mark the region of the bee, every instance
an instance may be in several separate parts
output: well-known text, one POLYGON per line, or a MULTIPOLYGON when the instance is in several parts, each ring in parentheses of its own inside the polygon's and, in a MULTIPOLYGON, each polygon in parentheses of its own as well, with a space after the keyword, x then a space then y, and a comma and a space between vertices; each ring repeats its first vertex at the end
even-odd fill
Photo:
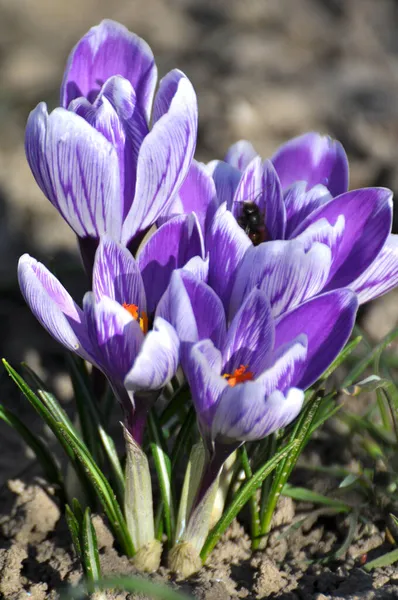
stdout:
POLYGON ((243 202, 243 206, 242 215, 237 220, 238 224, 246 233, 254 246, 256 246, 267 240, 268 237, 266 228, 264 224, 264 217, 261 213, 258 206, 253 202, 243 202))

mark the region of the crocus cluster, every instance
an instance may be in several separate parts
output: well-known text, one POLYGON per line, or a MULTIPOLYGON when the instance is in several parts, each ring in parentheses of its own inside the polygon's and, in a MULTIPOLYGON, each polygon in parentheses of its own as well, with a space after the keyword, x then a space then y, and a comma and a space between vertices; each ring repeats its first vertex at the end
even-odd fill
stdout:
POLYGON ((207 456, 195 507, 218 476, 226 457, 245 441, 256 441, 291 423, 301 411, 305 391, 315 382, 341 351, 351 334, 358 305, 389 291, 398 284, 398 242, 392 231, 392 192, 381 187, 348 191, 348 161, 341 144, 316 133, 307 133, 286 143, 267 161, 259 157, 249 142, 240 141, 229 149, 224 161, 215 160, 206 165, 194 160, 198 120, 196 96, 189 79, 177 69, 164 76, 155 95, 157 72, 152 51, 144 41, 115 22, 105 20, 82 38, 70 55, 62 84, 60 106, 49 115, 45 103, 39 104, 29 116, 26 133, 26 153, 31 170, 42 191, 77 235, 84 266, 92 284, 80 307, 45 266, 25 254, 19 261, 20 289, 35 316, 55 339, 104 373, 123 408, 126 429, 141 446, 148 410, 181 365, 189 386, 207 456))

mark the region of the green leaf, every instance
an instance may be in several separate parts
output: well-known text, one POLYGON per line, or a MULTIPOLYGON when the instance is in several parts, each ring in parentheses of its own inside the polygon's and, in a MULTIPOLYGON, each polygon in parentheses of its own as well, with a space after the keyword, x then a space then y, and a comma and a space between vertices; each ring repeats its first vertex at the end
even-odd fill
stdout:
POLYGON ((134 555, 134 547, 130 536, 128 532, 126 523, 115 495, 108 481, 98 466, 94 461, 86 446, 78 439, 70 435, 69 431, 61 424, 58 424, 58 429, 63 437, 65 442, 69 447, 83 467, 87 476, 91 482, 108 518, 115 536, 118 540, 125 554, 130 557, 134 555))
MULTIPOLYGON (((298 418, 293 428, 290 438, 291 443, 297 442, 294 448, 284 460, 280 462, 274 476, 274 479, 266 502, 262 503, 263 512, 260 516, 261 523, 260 536, 252 545, 255 549, 260 545, 261 538, 269 532, 274 511, 281 492, 289 477, 302 451, 309 440, 315 428, 314 423, 324 423, 325 418, 317 418, 319 409, 322 402, 328 402, 334 396, 334 392, 325 397, 321 396, 316 396, 307 403, 298 418)), ((324 413, 322 407, 320 412, 324 413)))
POLYGON ((223 534, 258 487, 259 488, 266 477, 291 453, 295 451, 299 443, 297 440, 294 440, 283 448, 269 461, 254 473, 253 477, 245 483, 242 486, 234 496, 231 503, 227 508, 222 516, 210 532, 201 551, 201 557, 203 564, 223 534))
POLYGON ((398 337, 398 328, 396 328, 381 340, 381 342, 374 347, 363 359, 358 362, 348 374, 345 378, 343 382, 341 387, 345 388, 352 385, 372 362, 398 337))
POLYGON ((305 488, 299 487, 293 487, 286 483, 282 490, 282 495, 293 499, 299 501, 309 502, 313 504, 320 504, 325 505, 339 512, 348 512, 351 510, 350 506, 336 499, 317 493, 305 488))
POLYGON ((80 526, 78 520, 71 509, 67 503, 65 506, 65 516, 68 527, 71 535, 74 548, 76 554, 81 561, 82 558, 82 554, 80 540, 80 526))
POLYGON ((77 520, 79 525, 79 529, 81 528, 83 523, 84 513, 80 503, 78 499, 73 497, 72 502, 72 509, 75 516, 77 520))
POLYGON ((172 418, 178 414, 181 410, 186 408, 187 404, 191 397, 189 385, 185 383, 174 393, 163 412, 160 416, 159 421, 162 426, 166 425, 172 418))
MULTIPOLYGON (((193 598, 162 584, 156 583, 144 577, 123 576, 121 577, 114 577, 100 580, 96 582, 96 590, 111 590, 124 591, 143 595, 154 600, 193 600, 193 598)), ((63 600, 82 600, 88 591, 87 586, 83 585, 67 590, 62 596, 63 600)))
POLYGON ((91 515, 89 507, 87 507, 84 516, 82 528, 82 541, 81 545, 82 553, 82 561, 84 568, 85 574, 87 578, 89 587, 94 590, 96 586, 89 584, 94 584, 100 579, 101 575, 99 555, 96 534, 94 527, 91 520, 91 515))
POLYGON ((398 560, 398 549, 391 550, 393 551, 388 552, 377 558, 365 564, 363 568, 368 572, 376 568, 379 568, 389 566, 397 562, 398 560))
POLYGON ((150 446, 158 478, 163 507, 163 514, 166 533, 169 545, 173 543, 175 530, 175 515, 171 481, 171 462, 166 450, 166 443, 164 439, 162 429, 158 420, 155 411, 151 410, 148 417, 148 423, 149 433, 151 441, 150 446))
POLYGON ((124 500, 125 486, 124 475, 114 443, 103 427, 99 413, 91 392, 88 380, 88 376, 83 361, 77 362, 73 357, 69 357, 69 361, 72 379, 78 411, 83 433, 84 439, 95 461, 101 465, 101 459, 104 453, 107 458, 112 471, 113 480, 118 499, 122 503, 124 500))
POLYGON ((15 414, 2 405, 0 405, 0 418, 15 430, 23 439, 26 443, 33 451, 42 467, 48 481, 56 486, 57 493, 61 497, 61 501, 64 502, 66 497, 65 493, 64 484, 61 472, 54 457, 48 447, 39 437, 35 436, 15 414))
MULTIPOLYGON (((260 534, 260 521, 258 504, 257 500, 256 493, 255 493, 250 497, 249 502, 251 517, 251 540, 257 539, 260 534)), ((247 451, 245 443, 244 445, 240 447, 238 451, 240 460, 245 474, 246 480, 250 480, 253 476, 247 451)))
POLYGON ((332 373, 340 366, 344 363, 346 359, 350 356, 363 339, 362 334, 350 342, 344 348, 333 362, 323 374, 319 381, 324 381, 329 378, 332 373))

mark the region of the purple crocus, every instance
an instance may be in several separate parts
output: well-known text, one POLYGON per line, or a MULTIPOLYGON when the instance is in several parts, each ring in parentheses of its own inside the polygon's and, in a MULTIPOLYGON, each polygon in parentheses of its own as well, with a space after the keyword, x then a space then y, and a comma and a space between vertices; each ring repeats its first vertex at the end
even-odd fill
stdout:
POLYGON ((297 266, 288 259, 294 281, 305 266, 312 284, 289 301, 291 306, 316 294, 341 287, 349 287, 358 294, 360 303, 373 299, 389 291, 398 284, 398 244, 396 236, 391 234, 392 214, 392 192, 385 188, 368 188, 346 191, 348 180, 348 164, 341 145, 312 132, 289 142, 278 151, 271 160, 262 161, 247 142, 240 142, 228 152, 227 158, 229 162, 215 161, 208 167, 194 162, 176 200, 169 210, 169 214, 194 210, 204 230, 205 246, 209 256, 209 269, 208 282, 228 307, 238 271, 241 283, 245 279, 267 287, 269 271, 275 252, 288 252, 287 248, 296 247, 297 266), (287 240, 296 240, 296 246, 287 246, 287 240), (302 178, 292 184, 292 178, 302 178), (320 279, 314 282, 317 273, 320 279))
POLYGON ((162 79, 154 101, 151 130, 149 120, 156 78, 156 69, 151 51, 146 43, 120 25, 111 21, 103 21, 100 25, 90 30, 77 45, 70 57, 63 82, 61 96, 63 107, 55 109, 49 116, 45 103, 40 103, 29 116, 26 132, 26 153, 29 164, 39 186, 77 235, 87 270, 91 272, 94 253, 100 236, 108 235, 135 251, 144 235, 173 201, 188 172, 196 145, 197 119, 197 101, 192 85, 182 72, 174 69, 162 79))
MULTIPOLYGON (((67 348, 99 368, 107 377, 124 410, 125 424, 138 443, 142 443, 142 438, 146 415, 151 403, 174 374, 179 363, 179 340, 173 327, 161 317, 152 318, 152 301, 148 293, 162 294, 168 282, 166 273, 173 261, 179 267, 178 254, 182 255, 182 244, 190 245, 195 227, 185 221, 170 222, 157 232, 158 238, 152 237, 141 262, 134 259, 126 247, 106 238, 102 239, 96 252, 93 273, 92 291, 84 296, 82 310, 74 301, 59 281, 40 263, 28 255, 22 256, 19 262, 18 274, 21 291, 35 316, 53 337, 67 348), (148 273, 160 274, 157 290, 148 273), (169 243, 162 249, 162 258, 160 259, 159 239, 169 243), (173 243, 173 230, 184 243, 173 243), (180 233, 185 226, 187 235, 180 233)), ((188 250, 182 260, 192 264, 188 250)))

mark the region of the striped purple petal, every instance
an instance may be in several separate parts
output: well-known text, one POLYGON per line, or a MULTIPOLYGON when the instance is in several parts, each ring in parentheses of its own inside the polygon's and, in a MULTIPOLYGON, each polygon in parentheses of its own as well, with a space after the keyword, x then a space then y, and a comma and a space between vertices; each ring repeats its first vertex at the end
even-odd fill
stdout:
POLYGON ((371 265, 353 282, 348 286, 357 294, 360 305, 388 292, 398 285, 398 235, 391 234, 380 252, 371 265))
POLYGON ((224 161, 240 171, 244 171, 249 164, 257 155, 257 153, 252 145, 249 141, 244 140, 240 140, 234 144, 229 148, 225 157, 224 161))
POLYGON ((105 296, 98 302, 95 301, 93 292, 87 292, 84 298, 83 305, 85 318, 92 345, 96 348, 100 367, 110 380, 123 381, 134 362, 140 350, 144 337, 138 322, 118 302, 105 296))
POLYGON ((142 143, 138 157, 135 195, 133 203, 123 225, 123 242, 127 244, 133 236, 154 224, 158 218, 163 212, 167 213, 169 206, 174 199, 188 172, 193 156, 196 144, 197 126, 197 106, 196 95, 190 82, 181 71, 176 70, 169 73, 162 81, 158 92, 157 101, 163 107, 168 106, 168 110, 155 122, 152 129, 142 143), (174 89, 174 95, 170 99, 170 88, 174 89), (167 99, 161 100, 163 96, 167 99))
POLYGON ((316 185, 321 184, 328 188, 333 197, 348 191, 348 160, 345 152, 341 144, 327 136, 322 136, 314 131, 292 139, 280 147, 271 159, 280 179, 283 189, 287 188, 297 181, 306 181, 308 190, 316 185))
POLYGON ((136 92, 138 102, 148 119, 150 112, 157 76, 157 71, 152 52, 147 43, 136 35, 128 31, 123 25, 111 20, 103 20, 98 26, 91 28, 88 32, 78 43, 70 54, 64 76, 61 89, 61 105, 67 108, 73 99, 83 96, 93 101, 104 83, 111 77, 115 75, 120 75, 129 81, 136 92))
POLYGON ((267 367, 267 360, 274 344, 274 323, 271 313, 271 308, 266 294, 255 288, 248 296, 229 326, 223 350, 223 358, 225 372, 232 373, 242 365, 247 365, 248 370, 253 372, 254 378, 267 367))
POLYGON ((338 247, 333 254, 333 260, 328 283, 328 290, 348 285, 359 276, 375 259, 384 245, 391 230, 392 216, 392 192, 385 188, 365 188, 345 193, 335 198, 312 213, 301 225, 294 235, 301 233, 314 223, 325 218, 331 225, 335 225, 338 219, 344 217, 344 234, 338 247))
POLYGON ((341 351, 348 339, 354 326, 358 302, 355 294, 347 289, 340 289, 314 298, 299 306, 280 318, 276 325, 275 332, 275 345, 276 349, 288 343, 298 336, 305 335, 307 339, 308 348, 305 366, 297 380, 293 380, 291 384, 305 390, 315 382, 341 351))
POLYGON ((241 177, 241 171, 222 161, 214 160, 207 165, 208 172, 213 178, 216 190, 218 202, 220 204, 226 202, 229 210, 231 210, 235 193, 239 185, 241 177))
POLYGON ((226 308, 229 304, 231 293, 237 270, 248 249, 253 247, 248 237, 245 233, 239 226, 231 212, 228 211, 225 203, 218 209, 212 222, 208 229, 206 239, 206 249, 209 255, 209 272, 208 283, 215 291, 221 299, 226 308))
POLYGON ((244 171, 233 200, 232 212, 236 218, 240 217, 242 213, 242 203, 255 203, 259 208, 261 214, 264 215, 264 221, 267 239, 284 239, 285 235, 286 214, 282 191, 278 176, 271 162, 267 161, 262 162, 260 157, 255 157, 244 171))
POLYGON ((179 341, 176 333, 171 325, 161 318, 156 318, 154 322, 153 329, 147 334, 141 347, 140 352, 125 377, 125 385, 128 391, 136 392, 142 390, 158 390, 168 383, 175 374, 179 363, 179 341))
POLYGON ((294 231, 299 228, 303 220, 315 210, 332 199, 332 196, 326 187, 320 184, 316 185, 307 191, 307 183, 302 181, 291 185, 286 191, 284 197, 284 201, 286 209, 286 239, 294 237, 294 231))
POLYGON ((274 317, 280 315, 322 291, 328 280, 331 263, 331 251, 326 245, 314 242, 308 251, 301 241, 292 240, 268 242, 255 247, 251 247, 246 253, 238 270, 232 291, 229 312, 230 319, 235 315, 244 300, 251 290, 257 287, 267 293, 274 317))
POLYGON ((149 239, 138 256, 137 261, 145 287, 147 299, 148 313, 153 314, 158 302, 168 286, 173 271, 183 267, 191 258, 198 256, 202 259, 204 255, 203 240, 201 230, 195 214, 177 216, 171 219, 157 230, 149 239))
POLYGON ((121 203, 118 161, 116 152, 112 145, 83 119, 77 115, 61 108, 56 109, 48 116, 45 103, 41 103, 31 113, 27 123, 25 144, 27 159, 37 182, 44 193, 79 237, 83 238, 88 236, 96 238, 106 233, 118 240, 121 234, 121 203))
POLYGON ((99 302, 104 295, 122 305, 125 304, 136 305, 139 313, 147 311, 145 290, 140 271, 136 261, 128 250, 123 246, 108 238, 103 238, 100 243, 96 253, 93 272, 93 290, 96 302, 99 302))
POLYGON ((77 305, 62 285, 44 266, 26 253, 19 259, 18 268, 18 278, 21 291, 28 305, 35 316, 45 329, 60 343, 86 360, 96 364, 95 350, 89 339, 82 310, 77 305))

